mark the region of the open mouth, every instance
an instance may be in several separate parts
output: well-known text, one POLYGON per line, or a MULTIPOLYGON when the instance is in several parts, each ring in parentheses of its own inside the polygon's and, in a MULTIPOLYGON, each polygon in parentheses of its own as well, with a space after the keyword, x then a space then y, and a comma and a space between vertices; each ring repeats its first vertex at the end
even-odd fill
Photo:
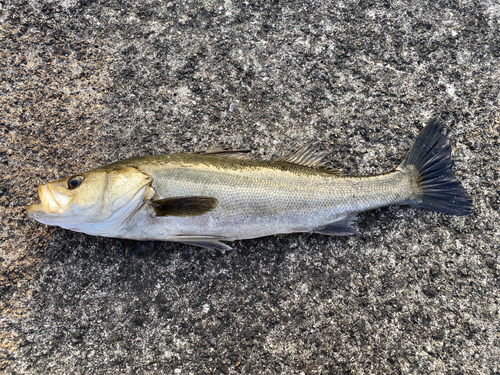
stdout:
POLYGON ((41 202, 41 204, 30 205, 27 209, 28 214, 33 217, 43 214, 48 213, 61 213, 68 203, 70 199, 70 196, 60 192, 55 188, 47 184, 38 186, 38 191, 41 202))

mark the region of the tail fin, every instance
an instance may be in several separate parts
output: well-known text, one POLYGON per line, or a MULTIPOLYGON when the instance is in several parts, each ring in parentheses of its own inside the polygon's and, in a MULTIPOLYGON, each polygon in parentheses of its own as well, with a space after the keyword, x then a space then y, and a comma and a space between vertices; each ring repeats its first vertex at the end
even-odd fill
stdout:
POLYGON ((442 126, 438 118, 435 116, 421 132, 418 136, 415 142, 398 169, 402 170, 410 166, 414 167, 418 173, 417 184, 421 187, 423 195, 416 205, 422 207, 448 214, 457 215, 465 215, 470 213, 472 209, 472 203, 471 198, 454 175, 452 171, 453 162, 451 158, 451 150, 446 137, 442 130, 442 126))

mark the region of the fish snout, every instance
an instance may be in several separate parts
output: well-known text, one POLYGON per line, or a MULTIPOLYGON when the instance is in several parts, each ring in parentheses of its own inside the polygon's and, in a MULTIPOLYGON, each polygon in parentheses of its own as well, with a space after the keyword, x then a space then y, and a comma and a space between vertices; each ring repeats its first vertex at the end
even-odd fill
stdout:
POLYGON ((49 185, 49 184, 45 184, 38 187, 38 191, 41 201, 41 205, 45 213, 61 213, 63 209, 67 206, 71 197, 68 195, 60 191, 55 187, 49 185))

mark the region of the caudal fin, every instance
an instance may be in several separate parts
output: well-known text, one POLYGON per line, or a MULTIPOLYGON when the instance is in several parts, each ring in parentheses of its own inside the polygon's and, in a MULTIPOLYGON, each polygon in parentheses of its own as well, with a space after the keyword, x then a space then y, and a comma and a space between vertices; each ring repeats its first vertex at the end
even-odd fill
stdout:
POLYGON ((472 200, 468 194, 454 175, 452 170, 453 162, 451 158, 451 150, 446 135, 443 133, 442 126, 438 118, 433 118, 423 130, 419 134, 415 142, 398 169, 403 170, 413 166, 417 172, 417 183, 422 190, 423 195, 415 205, 448 214, 457 215, 465 215, 470 213, 472 209, 472 200))

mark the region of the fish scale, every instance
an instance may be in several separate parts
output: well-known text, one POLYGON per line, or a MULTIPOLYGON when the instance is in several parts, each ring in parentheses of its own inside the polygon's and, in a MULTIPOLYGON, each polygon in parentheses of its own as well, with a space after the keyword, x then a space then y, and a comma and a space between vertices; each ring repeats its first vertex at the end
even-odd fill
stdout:
POLYGON ((202 217, 178 218, 156 218, 147 205, 118 234, 131 238, 150 239, 152 232, 156 238, 172 237, 172 226, 180 234, 202 233, 216 237, 246 239, 281 233, 310 231, 345 217, 350 214, 386 205, 402 203, 411 196, 410 185, 400 171, 374 177, 341 177, 319 170, 312 173, 309 168, 287 163, 279 163, 221 158, 216 156, 204 156, 202 160, 197 154, 164 155, 162 162, 157 156, 155 163, 148 163, 148 157, 121 162, 115 166, 133 166, 153 178, 152 187, 159 197, 192 196, 210 196, 218 199, 219 204, 208 216, 211 220, 202 217))

